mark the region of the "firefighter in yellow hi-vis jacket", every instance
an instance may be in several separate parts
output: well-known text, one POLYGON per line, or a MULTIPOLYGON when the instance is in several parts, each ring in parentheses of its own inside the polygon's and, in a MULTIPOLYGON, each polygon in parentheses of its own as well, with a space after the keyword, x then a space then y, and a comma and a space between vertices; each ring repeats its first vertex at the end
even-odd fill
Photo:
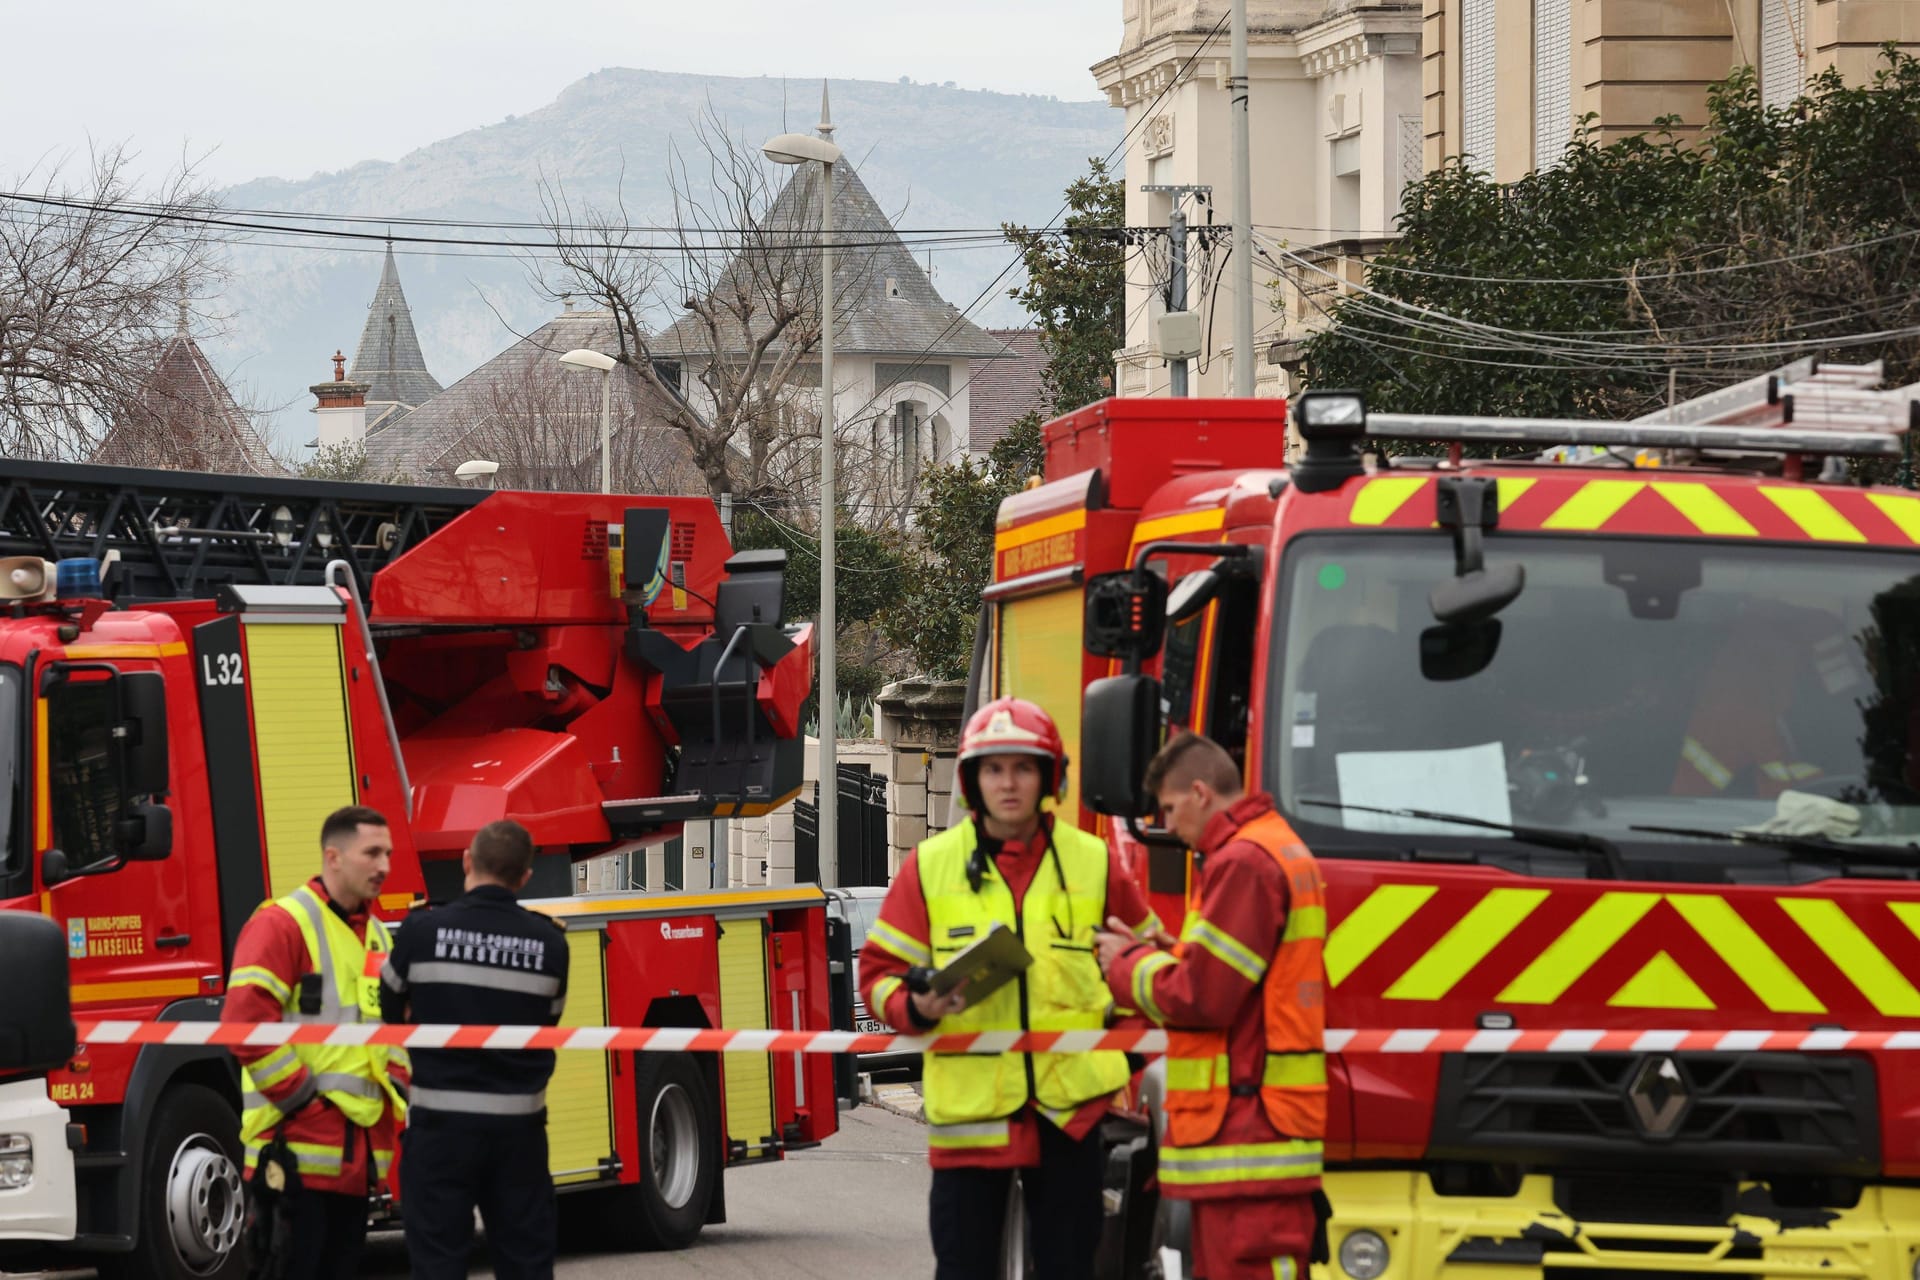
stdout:
MULTIPOLYGON (((1041 809, 1044 797, 1063 797, 1068 759, 1053 719, 1031 702, 1006 697, 981 708, 964 727, 957 764, 969 819, 921 843, 897 874, 859 957, 866 1004, 899 1030, 950 1032, 1099 1029, 1112 1006, 1094 959, 1094 931, 1111 915, 1147 932, 1158 930, 1143 895, 1102 842, 1041 809), (998 925, 1018 931, 1034 961, 1021 977, 969 1006, 964 987, 944 996, 910 987, 913 970, 942 965, 998 925)), ((1003 1240, 1012 1177, 1020 1175, 1036 1273, 1057 1280, 1091 1277, 1101 1231, 1104 1155, 1097 1125, 1130 1073, 1124 1053, 932 1054, 925 1060, 923 1088, 933 1174, 930 1217, 938 1280, 969 1280, 1000 1275, 1003 1240)))
MULTIPOLYGON (((371 1192, 386 1178, 406 1108, 406 1051, 375 1046, 282 1045, 277 1047, 235 1046, 244 1091, 242 1131, 253 1210, 250 1231, 257 1265, 269 1254, 272 1274, 291 1280, 344 1280, 358 1275, 371 1192)), ((370 912, 389 868, 392 846, 387 819, 372 809, 355 806, 335 811, 323 824, 321 873, 288 895, 255 911, 238 938, 221 1021, 343 1023, 380 1021, 378 966, 391 945, 389 933, 370 912)))

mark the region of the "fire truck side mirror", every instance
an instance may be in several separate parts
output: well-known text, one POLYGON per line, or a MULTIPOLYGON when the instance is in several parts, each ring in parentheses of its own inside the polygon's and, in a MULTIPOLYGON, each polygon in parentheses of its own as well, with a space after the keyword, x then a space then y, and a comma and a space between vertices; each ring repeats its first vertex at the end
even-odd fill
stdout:
POLYGON ((1084 802, 1092 811, 1114 817, 1137 818, 1151 814, 1155 805, 1143 788, 1147 765, 1161 744, 1160 681, 1145 675, 1120 675, 1098 679, 1088 685, 1084 694, 1081 725, 1080 780, 1084 802))
POLYGON ((1159 574, 1144 573, 1144 585, 1138 584, 1134 573, 1124 571, 1094 577, 1087 583, 1084 626, 1084 648, 1096 657, 1143 660, 1160 650, 1167 616, 1167 586, 1159 574))
POLYGON ((71 1016, 67 939, 61 927, 51 919, 36 913, 10 911, 0 914, 0 969, 8 978, 0 988, 0 1072, 41 1072, 56 1069, 72 1058, 76 1047, 76 1030, 71 1016))
POLYGON ((164 679, 158 672, 121 673, 117 678, 122 722, 125 727, 122 781, 124 791, 130 798, 165 794, 169 789, 170 765, 164 679))

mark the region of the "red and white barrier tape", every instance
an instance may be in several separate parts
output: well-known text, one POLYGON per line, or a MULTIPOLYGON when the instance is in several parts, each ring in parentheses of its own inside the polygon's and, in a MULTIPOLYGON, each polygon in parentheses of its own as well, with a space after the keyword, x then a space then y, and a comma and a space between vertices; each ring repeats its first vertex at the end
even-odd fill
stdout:
MULTIPOLYGON (((507 1049, 778 1052, 787 1053, 968 1052, 972 1053, 1128 1051, 1153 1055, 1166 1051, 1166 1032, 1152 1029, 1020 1033, 996 1032, 918 1036, 845 1032, 664 1028, 265 1023, 95 1021, 78 1023, 79 1040, 86 1045, 132 1044, 257 1046, 374 1044, 419 1049, 507 1049)), ((1328 1052, 1350 1054, 1668 1052, 1804 1052, 1920 1050, 1920 1031, 1766 1030, 1335 1030, 1324 1033, 1328 1052)))

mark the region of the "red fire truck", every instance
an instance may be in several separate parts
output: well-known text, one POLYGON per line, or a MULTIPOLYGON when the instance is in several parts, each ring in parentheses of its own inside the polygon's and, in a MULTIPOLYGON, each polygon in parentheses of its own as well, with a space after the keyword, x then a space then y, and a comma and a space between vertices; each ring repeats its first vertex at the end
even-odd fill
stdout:
MULTIPOLYGON (((234 943, 251 911, 315 873, 320 820, 343 803, 371 804, 390 816, 397 849, 378 911, 396 921, 420 895, 458 892, 460 850, 483 823, 508 816, 527 825, 542 853, 528 897, 568 924, 572 962, 569 1025, 829 1028, 824 897, 814 888, 570 896, 574 861, 667 840, 688 819, 765 812, 800 788, 800 706, 810 685, 810 628, 785 625, 780 553, 732 553, 712 503, 697 499, 487 492, 188 475, 8 461, 0 471, 0 671, 0 907, 50 917, 64 933, 78 1019, 216 1020, 234 943)), ((0 1241, 53 1243, 116 1275, 223 1278, 241 1273, 237 1070, 223 1049, 80 1045, 59 1070, 0 1083, 0 1241)), ((837 1127, 830 1060, 818 1055, 562 1053, 549 1116, 553 1169, 566 1220, 599 1223, 616 1244, 680 1246, 725 1214, 723 1169, 819 1142, 837 1127)))
MULTIPOLYGON (((1917 419, 1913 390, 1876 393, 1880 369, 1807 362, 1635 423, 1583 423, 1368 414, 1357 396, 1309 392, 1293 408, 1306 456, 1287 465, 1286 406, 1277 401, 1107 400, 1048 424, 1045 482, 1005 501, 977 652, 978 688, 1041 701, 1079 744, 1073 802, 1123 849, 1168 921, 1183 919, 1189 855, 1154 829, 1139 784, 1145 760, 1170 729, 1190 726, 1223 742, 1319 856, 1329 885, 1328 1026, 1361 1033, 1329 1057, 1333 1278, 1373 1280, 1437 1276, 1920 1276, 1920 1074, 1897 1052, 1775 1052, 1761 1034, 1735 1034, 1698 1054, 1646 1037, 1632 1051, 1396 1053, 1442 1030, 1915 1031, 1920 1014, 1920 495, 1849 483, 1846 456, 1899 459, 1917 419), (1392 441, 1442 441, 1440 457, 1392 456, 1392 441)), ((1150 1200, 1115 1189, 1108 1205, 1142 1217, 1150 1200)), ((1146 1264, 1134 1230, 1125 1275, 1146 1264)))

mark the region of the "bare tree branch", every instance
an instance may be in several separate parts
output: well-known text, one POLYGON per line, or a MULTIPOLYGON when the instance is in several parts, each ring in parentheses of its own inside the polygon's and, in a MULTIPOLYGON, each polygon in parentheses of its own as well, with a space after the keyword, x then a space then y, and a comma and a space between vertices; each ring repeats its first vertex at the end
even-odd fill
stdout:
POLYGON ((146 191, 138 190, 131 171, 136 156, 119 145, 92 152, 84 178, 76 185, 57 162, 12 183, 21 196, 0 201, 0 453, 15 457, 84 458, 114 426, 136 422, 159 349, 178 324, 183 301, 216 293, 222 271, 206 226, 170 219, 169 215, 203 213, 215 207, 209 188, 188 159, 146 191), (147 208, 138 215, 114 209, 136 199, 147 208))

